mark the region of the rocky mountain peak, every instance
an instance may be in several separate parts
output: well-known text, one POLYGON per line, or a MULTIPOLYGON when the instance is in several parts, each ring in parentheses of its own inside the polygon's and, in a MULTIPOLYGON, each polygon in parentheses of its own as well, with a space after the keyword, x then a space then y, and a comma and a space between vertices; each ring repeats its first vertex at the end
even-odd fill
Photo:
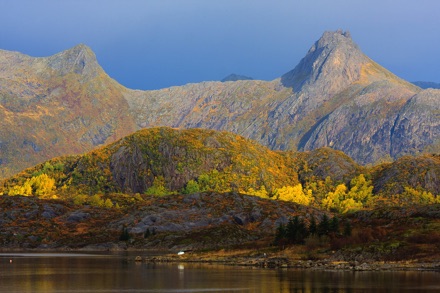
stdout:
POLYGON ((360 78, 362 67, 371 61, 368 57, 363 54, 359 48, 353 41, 349 32, 344 32, 340 30, 333 32, 329 31, 325 32, 322 36, 309 50, 307 54, 293 70, 282 76, 281 80, 284 86, 292 87, 295 93, 303 91, 314 95, 319 94, 333 94, 342 90, 347 86, 360 78))
POLYGON ((95 75, 100 67, 98 64, 96 57, 92 50, 87 46, 83 44, 78 45, 48 58, 49 60, 48 65, 52 68, 58 71, 63 75, 74 73, 84 75, 90 77, 95 75))
POLYGON ((324 32, 322 36, 312 47, 309 52, 314 50, 317 48, 323 48, 328 47, 335 48, 339 46, 349 45, 353 45, 357 47, 357 46, 353 41, 351 37, 351 35, 349 31, 344 32, 341 30, 337 30, 339 31, 328 31, 324 32))

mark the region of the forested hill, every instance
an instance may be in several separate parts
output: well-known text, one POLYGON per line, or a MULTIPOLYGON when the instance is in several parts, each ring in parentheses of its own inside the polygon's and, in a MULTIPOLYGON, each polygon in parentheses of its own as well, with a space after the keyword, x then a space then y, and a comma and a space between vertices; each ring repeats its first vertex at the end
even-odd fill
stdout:
MULTIPOLYGON (((223 192, 235 192, 270 199, 290 201, 323 209, 337 211, 342 213, 367 207, 373 207, 377 204, 402 205, 416 203, 434 203, 439 201, 440 187, 440 157, 436 155, 425 155, 418 157, 403 157, 392 163, 387 163, 368 168, 360 166, 342 152, 326 148, 319 149, 309 152, 291 152, 273 151, 253 141, 232 133, 198 129, 180 130, 164 127, 141 130, 114 143, 83 155, 57 158, 26 170, 4 181, 0 191, 5 195, 30 195, 46 198, 56 198, 84 202, 95 199, 103 203, 112 194, 147 194, 159 196, 174 194, 189 194, 207 191, 223 192)), ((111 206, 115 203, 106 201, 111 206)))
MULTIPOLYGON (((152 91, 138 91, 125 88, 109 77, 99 65, 95 55, 86 45, 80 45, 50 57, 35 58, 16 52, 0 51, 0 153, 0 178, 5 178, 25 168, 58 156, 80 154, 113 142, 142 128, 164 126, 180 128, 202 128, 228 131, 254 140, 274 150, 312 150, 326 146, 343 151, 360 164, 389 162, 402 156, 439 152, 440 130, 438 113, 440 105, 440 90, 424 90, 399 78, 367 57, 355 43, 348 32, 337 31, 324 33, 293 70, 272 81, 244 80, 221 82, 206 82, 152 91)), ((291 65, 296 60, 285 60, 291 65)))
POLYGON ((308 152, 274 151, 253 141, 232 133, 200 129, 183 130, 161 127, 141 130, 111 144, 82 155, 55 158, 25 170, 0 183, 1 226, 0 241, 3 248, 46 248, 67 249, 88 247, 88 249, 169 248, 176 250, 220 249, 249 245, 256 254, 258 246, 275 252, 274 243, 283 248, 287 245, 295 245, 294 257, 330 257, 339 259, 430 259, 437 256, 440 199, 439 195, 440 159, 439 155, 406 156, 395 161, 368 168, 359 165, 341 151, 323 148, 308 152))

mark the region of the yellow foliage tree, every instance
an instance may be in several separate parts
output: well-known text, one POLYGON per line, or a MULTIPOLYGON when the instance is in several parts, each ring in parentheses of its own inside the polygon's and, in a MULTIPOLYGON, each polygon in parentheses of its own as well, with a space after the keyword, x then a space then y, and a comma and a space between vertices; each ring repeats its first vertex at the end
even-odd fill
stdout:
POLYGON ((351 210, 358 210, 369 204, 372 199, 373 193, 372 194, 373 188, 371 181, 366 180, 365 176, 362 174, 352 179, 350 183, 350 189, 349 191, 345 184, 339 184, 333 192, 328 192, 326 197, 322 201, 322 207, 331 210, 335 210, 341 213, 345 213, 351 210))
POLYGON ((281 188, 276 189, 276 195, 279 200, 288 201, 289 201, 305 205, 309 205, 311 201, 312 197, 310 189, 306 195, 304 192, 302 185, 300 183, 294 186, 285 186, 281 188))
POLYGON ((264 185, 263 185, 259 188, 261 189, 256 190, 252 188, 250 188, 245 192, 243 193, 250 195, 257 196, 259 197, 268 199, 269 197, 268 193, 264 185))
POLYGON ((39 197, 50 197, 55 189, 55 180, 47 175, 47 174, 43 173, 43 174, 33 177, 30 179, 30 183, 34 192, 34 196, 35 195, 39 197))
POLYGON ((350 183, 350 190, 347 195, 347 198, 351 198, 355 201, 360 202, 365 206, 370 200, 372 198, 373 192, 373 186, 371 182, 372 181, 367 181, 364 175, 360 173, 360 175, 352 179, 350 183))
POLYGON ((43 173, 43 174, 38 175, 26 180, 22 185, 16 185, 12 187, 8 190, 8 195, 19 195, 30 196, 34 195, 42 198, 57 197, 53 193, 56 188, 54 179, 43 173))
POLYGON ((329 192, 326 197, 322 200, 322 207, 328 209, 328 210, 333 209, 340 211, 340 203, 345 199, 347 188, 345 184, 339 184, 336 188, 334 192, 329 192))
POLYGON ((434 195, 430 192, 417 190, 410 187, 405 187, 404 192, 395 196, 394 195, 394 199, 397 203, 397 205, 404 206, 404 205, 417 204, 431 204, 440 203, 440 197, 434 195))

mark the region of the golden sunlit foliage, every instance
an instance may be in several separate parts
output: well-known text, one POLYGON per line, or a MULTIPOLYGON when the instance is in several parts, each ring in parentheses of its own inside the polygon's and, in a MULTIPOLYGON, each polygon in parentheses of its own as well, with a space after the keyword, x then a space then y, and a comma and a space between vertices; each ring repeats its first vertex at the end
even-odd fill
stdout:
POLYGON ((429 192, 417 190, 409 187, 405 187, 404 193, 398 194, 392 197, 392 201, 396 204, 395 205, 401 206, 417 204, 418 205, 433 204, 440 203, 440 196, 436 196, 429 192))
POLYGON ((349 211, 357 210, 361 209, 368 204, 372 197, 372 193, 373 187, 371 184, 371 182, 366 180, 364 175, 360 173, 360 175, 352 179, 350 183, 350 189, 349 191, 345 184, 339 184, 333 192, 329 192, 326 197, 322 201, 322 207, 329 210, 333 210, 337 211, 341 213, 345 213, 349 211))
POLYGON ((47 175, 43 173, 43 174, 35 176, 31 178, 26 180, 22 185, 16 185, 12 187, 8 190, 8 195, 15 195, 36 196, 42 198, 50 198, 57 197, 53 193, 56 188, 55 185, 55 180, 47 175))
MULTIPOLYGON (((422 156, 417 170, 421 173, 415 176, 424 182, 402 182, 396 179, 400 187, 400 192, 391 193, 380 187, 390 188, 397 185, 387 176, 385 185, 380 174, 385 175, 395 171, 399 165, 409 168, 417 159, 404 158, 398 163, 386 164, 369 169, 360 166, 343 153, 327 148, 304 153, 292 152, 274 152, 254 142, 232 133, 198 129, 178 130, 163 127, 141 130, 111 145, 97 149, 87 154, 54 159, 26 170, 7 180, 3 181, 0 187, 0 194, 35 196, 43 198, 58 198, 71 201, 77 204, 105 207, 130 204, 142 199, 142 195, 162 196, 180 193, 189 194, 210 191, 222 193, 229 192, 236 192, 268 199, 287 201, 343 213, 376 206, 385 200, 391 205, 430 204, 438 202, 437 194, 423 188, 421 184, 431 184, 433 191, 437 187, 430 182, 430 177, 435 182, 437 176, 436 165, 439 160, 436 156, 422 156), (373 195, 373 181, 380 193, 373 195), (127 199, 118 200, 122 195, 130 197, 133 201, 127 199)), ((409 170, 399 172, 408 176, 409 170)))
POLYGON ((307 190, 305 193, 302 186, 300 183, 294 186, 286 186, 276 189, 275 197, 280 200, 287 201, 295 202, 296 203, 305 205, 309 205, 313 199, 312 196, 312 190, 307 190))

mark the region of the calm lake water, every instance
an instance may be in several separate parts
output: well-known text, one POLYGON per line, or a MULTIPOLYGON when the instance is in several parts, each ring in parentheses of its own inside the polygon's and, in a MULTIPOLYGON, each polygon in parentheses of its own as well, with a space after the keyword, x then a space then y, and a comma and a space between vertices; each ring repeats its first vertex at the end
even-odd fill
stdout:
POLYGON ((43 292, 47 293, 56 292, 63 292, 67 293, 82 292, 90 293, 98 292, 217 292, 354 292, 440 292, 440 273, 432 272, 345 272, 247 268, 204 264, 154 264, 127 262, 127 255, 55 254, 38 254, 2 253, 0 257, 0 292, 43 292))

